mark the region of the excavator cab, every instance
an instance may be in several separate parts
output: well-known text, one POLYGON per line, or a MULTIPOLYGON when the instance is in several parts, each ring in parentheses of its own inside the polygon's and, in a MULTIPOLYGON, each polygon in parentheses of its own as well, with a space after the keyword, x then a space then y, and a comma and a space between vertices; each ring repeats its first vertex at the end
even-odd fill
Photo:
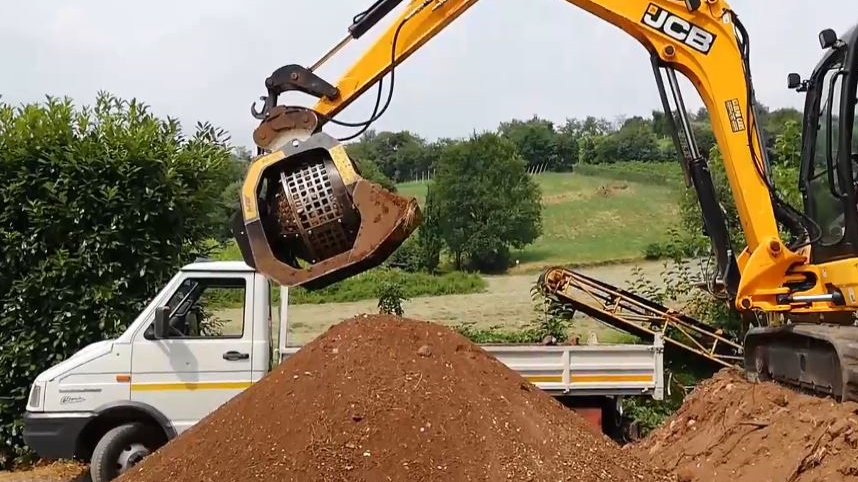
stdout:
POLYGON ((820 43, 826 53, 815 69, 810 79, 804 81, 796 74, 790 74, 789 86, 801 92, 807 91, 802 152, 801 187, 807 217, 815 223, 816 233, 812 233, 811 261, 816 265, 858 256, 858 194, 855 189, 858 178, 858 131, 855 124, 858 76, 858 26, 840 39, 833 30, 825 30, 820 35, 820 43))

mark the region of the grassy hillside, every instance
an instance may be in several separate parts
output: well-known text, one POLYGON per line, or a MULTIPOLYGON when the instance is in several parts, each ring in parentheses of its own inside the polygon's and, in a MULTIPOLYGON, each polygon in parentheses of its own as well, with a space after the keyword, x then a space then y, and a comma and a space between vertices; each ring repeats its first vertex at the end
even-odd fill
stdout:
MULTIPOLYGON (((636 162, 626 166, 621 164, 606 166, 584 173, 547 173, 537 176, 543 192, 543 210, 544 234, 535 243, 516 255, 521 264, 515 271, 528 271, 555 264, 593 264, 641 258, 644 248, 651 243, 664 240, 666 229, 679 222, 677 191, 682 184, 680 167, 676 164, 656 164, 649 166, 655 176, 640 175, 648 168, 636 162)), ((416 197, 422 203, 425 197, 427 183, 402 183, 396 187, 401 194, 416 197)))

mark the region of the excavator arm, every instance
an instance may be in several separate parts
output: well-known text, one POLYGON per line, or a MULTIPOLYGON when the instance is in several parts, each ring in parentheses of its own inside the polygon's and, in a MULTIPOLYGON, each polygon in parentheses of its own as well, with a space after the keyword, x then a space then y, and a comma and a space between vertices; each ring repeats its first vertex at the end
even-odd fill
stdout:
MULTIPOLYGON (((766 180, 765 152, 756 129, 752 90, 744 42, 735 14, 726 2, 719 0, 679 2, 672 0, 566 0, 571 3, 618 27, 638 40, 652 56, 657 75, 665 105, 671 112, 684 110, 675 71, 683 73, 695 86, 708 110, 748 245, 736 264, 729 242, 726 226, 714 192, 703 153, 697 151, 682 111, 677 122, 677 139, 684 153, 683 163, 688 179, 697 189, 708 232, 718 255, 720 287, 749 308, 784 311, 790 309, 777 302, 777 295, 788 292, 779 288, 788 268, 802 260, 781 242, 770 189, 766 180), (753 268, 741 277, 739 267, 753 268), (672 97, 665 94, 665 84, 673 93, 672 97)), ((334 85, 316 76, 313 71, 345 45, 355 34, 362 35, 402 0, 383 0, 377 2, 354 23, 348 36, 311 69, 292 64, 277 70, 266 82, 269 92, 264 111, 256 115, 263 120, 253 136, 261 148, 274 152, 296 138, 319 132, 327 122, 337 123, 336 115, 387 75, 395 75, 395 68, 475 4, 477 0, 412 0, 386 30, 334 85), (320 99, 312 109, 276 106, 277 95, 294 89, 315 96, 320 99)), ((252 199, 257 186, 249 175, 244 199, 252 199)), ((377 109, 371 117, 381 116, 377 109)))
MULTIPOLYGON (((649 53, 663 104, 674 127, 676 141, 688 183, 695 189, 719 267, 712 288, 762 325, 773 319, 825 321, 826 316, 844 314, 849 320, 858 308, 856 251, 815 261, 820 229, 812 215, 796 211, 779 198, 770 178, 768 163, 754 109, 755 101, 750 71, 750 37, 736 13, 722 0, 564 0, 612 24, 638 40, 649 53), (748 246, 736 257, 704 154, 697 149, 679 87, 677 71, 692 82, 707 109, 748 246), (785 243, 778 227, 785 226, 794 239, 785 243)), ((281 67, 266 80, 267 94, 262 111, 252 110, 261 123, 253 134, 261 154, 251 165, 242 190, 242 216, 236 218, 234 230, 246 261, 281 284, 320 287, 381 264, 418 225, 422 216, 414 199, 404 199, 364 180, 338 141, 321 131, 325 124, 332 123, 364 129, 388 109, 393 91, 383 103, 381 85, 386 75, 393 85, 397 67, 478 1, 474 0, 411 0, 393 22, 335 84, 316 75, 315 70, 354 39, 360 37, 401 4, 403 0, 379 0, 355 17, 348 36, 310 68, 294 64, 281 67), (341 122, 335 116, 375 85, 380 86, 376 106, 367 122, 352 124, 341 122), (278 105, 278 95, 297 90, 319 99, 313 108, 278 105)), ((782 349, 794 354, 828 357, 824 363, 839 364, 827 383, 843 393, 848 376, 837 341, 822 336, 823 351, 782 349)), ((745 361, 772 375, 770 347, 778 343, 778 334, 768 333, 745 344, 754 352, 745 361)), ((844 206, 852 201, 849 222, 856 225, 854 186, 846 192, 847 166, 829 167, 841 181, 830 190, 844 206)), ((852 50, 839 66, 854 92, 858 58, 852 50)), ((814 338, 806 336, 787 340, 787 347, 814 338)), ((845 121, 853 122, 845 106, 840 120, 845 121)), ((794 356, 795 365, 803 371, 806 364, 794 356)), ((842 43, 855 43, 852 35, 842 43)), ((781 378, 803 378, 801 374, 781 378)))

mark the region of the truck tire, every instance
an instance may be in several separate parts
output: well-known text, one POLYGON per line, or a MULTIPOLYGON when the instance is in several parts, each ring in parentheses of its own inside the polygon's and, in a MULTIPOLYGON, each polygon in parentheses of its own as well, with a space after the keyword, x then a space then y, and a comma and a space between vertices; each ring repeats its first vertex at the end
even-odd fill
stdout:
POLYGON ((91 459, 90 467, 92 482, 109 482, 129 470, 146 456, 158 449, 160 435, 157 430, 150 426, 140 423, 130 423, 115 427, 107 432, 99 441, 95 447, 91 459))

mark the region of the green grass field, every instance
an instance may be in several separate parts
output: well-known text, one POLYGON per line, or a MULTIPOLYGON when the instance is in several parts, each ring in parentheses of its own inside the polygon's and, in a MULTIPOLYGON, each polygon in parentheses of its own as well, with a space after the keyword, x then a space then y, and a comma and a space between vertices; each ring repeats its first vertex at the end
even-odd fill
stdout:
MULTIPOLYGON (((588 265, 641 259, 647 244, 665 240, 667 228, 679 223, 678 191, 681 187, 681 171, 677 164, 653 164, 651 168, 656 177, 650 178, 639 174, 647 168, 633 162, 633 170, 623 165, 600 166, 596 175, 572 173, 546 173, 536 177, 543 191, 543 235, 534 243, 514 256, 521 264, 512 271, 533 271, 549 265, 560 264, 588 265)), ((425 197, 427 183, 401 183, 396 187, 401 194, 416 197, 422 203, 425 197)))

